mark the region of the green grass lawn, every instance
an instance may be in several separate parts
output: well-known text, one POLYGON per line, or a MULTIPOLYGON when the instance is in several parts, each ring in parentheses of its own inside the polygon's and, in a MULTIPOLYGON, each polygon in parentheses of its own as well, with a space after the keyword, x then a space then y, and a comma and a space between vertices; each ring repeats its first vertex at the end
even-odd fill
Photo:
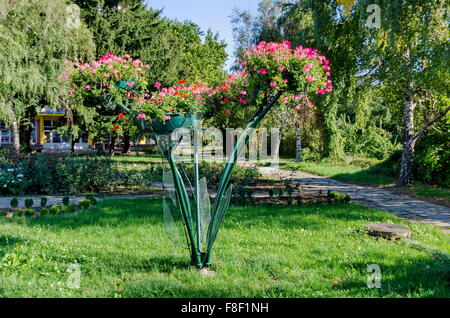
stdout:
POLYGON ((355 205, 284 207, 231 207, 216 245, 213 269, 219 273, 214 277, 201 277, 189 263, 188 251, 172 245, 164 233, 160 200, 135 199, 118 202, 113 200, 103 201, 97 206, 83 212, 57 216, 48 216, 41 219, 0 219, 0 297, 450 297, 448 255, 450 249, 449 238, 436 228, 426 225, 412 225, 414 240, 429 246, 426 250, 421 250, 406 242, 395 242, 369 237, 363 230, 363 225, 369 222, 385 222, 406 223, 388 213, 355 205), (382 270, 381 289, 367 288, 367 267, 371 264, 378 264, 382 270), (69 277, 68 266, 77 263, 81 269, 81 289, 70 289, 65 284, 69 277))
POLYGON ((370 169, 344 163, 314 162, 303 162, 299 163, 291 163, 279 166, 283 169, 297 171, 303 171, 323 176, 334 178, 340 180, 356 183, 380 186, 383 185, 394 185, 396 180, 394 178, 377 173, 371 172, 370 169))

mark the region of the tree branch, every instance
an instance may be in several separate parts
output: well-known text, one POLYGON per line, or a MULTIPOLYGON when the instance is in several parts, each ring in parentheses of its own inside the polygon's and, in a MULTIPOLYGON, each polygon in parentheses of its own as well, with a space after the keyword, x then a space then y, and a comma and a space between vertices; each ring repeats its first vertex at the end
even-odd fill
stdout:
POLYGON ((431 126, 437 121, 443 117, 446 113, 450 111, 450 106, 449 106, 442 111, 436 116, 434 118, 427 122, 427 124, 418 131, 411 137, 410 142, 414 142, 416 140, 431 126))

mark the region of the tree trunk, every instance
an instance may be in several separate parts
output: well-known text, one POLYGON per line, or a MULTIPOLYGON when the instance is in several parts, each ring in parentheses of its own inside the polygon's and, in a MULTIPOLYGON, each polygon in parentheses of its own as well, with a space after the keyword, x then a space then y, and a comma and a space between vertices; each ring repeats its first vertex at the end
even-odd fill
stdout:
POLYGON ((109 154, 110 156, 114 156, 115 152, 116 138, 116 136, 112 136, 110 140, 110 145, 109 154))
POLYGON ((129 135, 125 135, 123 141, 123 149, 122 153, 125 154, 126 154, 130 153, 131 149, 131 139, 129 135))
POLYGON ((13 149, 16 154, 19 154, 20 152, 20 140, 19 125, 17 119, 14 119, 12 123, 13 141, 13 149))
POLYGON ((31 151, 31 135, 33 127, 30 123, 26 125, 20 125, 19 128, 19 142, 22 147, 22 151, 26 153, 30 153, 31 151))
POLYGON ((300 123, 298 118, 297 117, 295 121, 296 135, 296 157, 295 161, 297 162, 301 162, 302 160, 302 147, 301 134, 300 123))
POLYGON ((71 153, 74 154, 75 154, 75 145, 76 141, 74 137, 75 136, 71 136, 71 153))
POLYGON ((400 169, 400 175, 397 184, 400 186, 411 186, 413 182, 413 162, 415 142, 416 140, 414 137, 414 112, 416 105, 413 94, 413 88, 411 83, 408 83, 404 93, 404 103, 403 126, 403 146, 402 159, 400 169))

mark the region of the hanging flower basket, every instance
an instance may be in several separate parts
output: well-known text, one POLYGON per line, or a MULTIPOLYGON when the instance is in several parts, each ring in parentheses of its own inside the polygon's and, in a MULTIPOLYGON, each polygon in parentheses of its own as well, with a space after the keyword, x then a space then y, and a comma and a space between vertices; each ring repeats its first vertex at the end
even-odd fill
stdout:
POLYGON ((155 133, 160 134, 170 134, 175 130, 179 128, 189 128, 193 127, 193 121, 191 115, 187 114, 186 115, 178 114, 166 114, 171 119, 165 120, 156 119, 152 121, 151 125, 155 133))

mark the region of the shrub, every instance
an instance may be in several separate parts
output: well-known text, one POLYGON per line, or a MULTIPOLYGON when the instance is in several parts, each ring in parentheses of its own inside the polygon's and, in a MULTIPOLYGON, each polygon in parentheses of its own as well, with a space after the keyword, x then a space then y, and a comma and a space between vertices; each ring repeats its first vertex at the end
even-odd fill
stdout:
POLYGON ((46 197, 42 197, 40 201, 40 205, 43 209, 47 204, 48 200, 46 197))
POLYGON ((444 133, 434 132, 428 133, 419 140, 416 147, 416 151, 414 157, 414 174, 415 178, 427 183, 446 187, 450 187, 450 136, 444 126, 442 130, 446 132, 444 133))
POLYGON ((42 208, 40 211, 40 215, 43 216, 47 215, 48 213, 49 215, 49 209, 45 208, 42 208))
POLYGON ((16 210, 14 214, 15 217, 19 217, 23 216, 24 212, 23 213, 23 209, 18 209, 20 210, 16 210))
POLYGON ((17 208, 19 204, 19 202, 18 198, 12 198, 10 202, 10 206, 13 208, 17 208))
POLYGON ((34 216, 35 214, 35 210, 31 209, 28 208, 28 209, 23 210, 24 215, 27 216, 34 216))
POLYGON ((90 200, 85 200, 79 203, 79 207, 82 209, 88 209, 92 204, 90 200))
POLYGON ((70 197, 66 196, 63 198, 63 204, 66 206, 68 206, 70 202, 70 197))
POLYGON ((327 199, 328 203, 332 203, 333 201, 339 203, 350 203, 351 201, 351 199, 349 195, 343 194, 338 192, 332 191, 329 190, 327 194, 327 199))
POLYGON ((89 200, 90 201, 92 205, 96 205, 98 201, 97 200, 94 196, 95 195, 90 194, 86 196, 86 200, 89 200))
POLYGON ((59 213, 60 209, 60 206, 54 205, 55 206, 51 206, 49 210, 49 211, 51 215, 55 215, 59 213))
POLYGON ((68 212, 68 206, 66 205, 62 205, 64 206, 60 206, 60 213, 63 214, 68 212))
POLYGON ((26 199, 25 202, 25 206, 27 209, 31 208, 34 204, 34 203, 33 199, 26 199))
POLYGON ((72 204, 68 205, 67 213, 68 211, 68 213, 72 213, 76 211, 77 209, 77 205, 75 204, 72 204))

